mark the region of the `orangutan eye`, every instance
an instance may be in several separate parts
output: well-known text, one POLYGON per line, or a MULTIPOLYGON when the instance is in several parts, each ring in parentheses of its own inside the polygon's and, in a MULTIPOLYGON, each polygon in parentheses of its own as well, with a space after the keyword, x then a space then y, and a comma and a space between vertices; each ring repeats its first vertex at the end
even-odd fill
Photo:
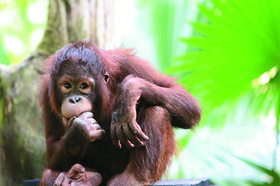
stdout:
POLYGON ((90 86, 88 84, 84 83, 83 82, 80 86, 80 89, 86 89, 90 86))
POLYGON ((71 84, 67 82, 66 83, 65 82, 63 86, 67 89, 68 89, 72 88, 71 84))

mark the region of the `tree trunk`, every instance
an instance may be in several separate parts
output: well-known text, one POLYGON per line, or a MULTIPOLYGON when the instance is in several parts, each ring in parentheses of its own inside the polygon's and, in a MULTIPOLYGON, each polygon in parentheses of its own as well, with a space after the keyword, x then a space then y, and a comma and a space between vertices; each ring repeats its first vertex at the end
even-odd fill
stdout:
POLYGON ((69 43, 79 39, 85 39, 94 42, 102 48, 107 49, 113 48, 120 44, 115 29, 115 13, 116 1, 112 0, 89 0, 85 1, 65 0, 50 0, 49 5, 48 23, 46 27, 45 34, 40 44, 33 54, 17 66, 7 66, 0 65, 0 147, 0 186, 9 185, 22 185, 22 180, 27 179, 39 178, 41 175, 45 166, 45 145, 43 124, 37 96, 39 85, 38 81, 42 72, 42 63, 45 58, 56 50, 69 43))

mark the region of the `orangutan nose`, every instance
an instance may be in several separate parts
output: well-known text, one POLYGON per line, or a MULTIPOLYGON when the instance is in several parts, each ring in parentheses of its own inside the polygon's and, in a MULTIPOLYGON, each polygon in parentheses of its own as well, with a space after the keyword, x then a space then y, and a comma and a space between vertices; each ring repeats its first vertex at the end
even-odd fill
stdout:
POLYGON ((81 100, 82 98, 79 96, 74 96, 70 98, 69 97, 69 102, 75 104, 81 100))

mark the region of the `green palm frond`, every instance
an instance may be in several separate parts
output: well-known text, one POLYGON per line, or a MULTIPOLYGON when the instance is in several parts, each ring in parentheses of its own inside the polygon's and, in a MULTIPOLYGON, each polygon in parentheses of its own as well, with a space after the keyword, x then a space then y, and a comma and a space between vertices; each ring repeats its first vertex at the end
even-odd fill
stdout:
POLYGON ((200 100, 207 101, 207 105, 211 105, 212 107, 219 106, 227 101, 229 102, 236 99, 243 93, 253 88, 251 82, 272 69, 276 70, 275 74, 279 74, 279 63, 280 59, 279 54, 279 1, 269 0, 259 0, 254 1, 246 0, 242 1, 234 0, 212 0, 209 7, 203 4, 199 5, 199 9, 203 16, 208 19, 192 23, 193 27, 197 34, 189 38, 184 38, 181 40, 192 48, 185 56, 181 56, 182 62, 170 68, 167 72, 171 73, 176 72, 186 73, 185 69, 191 69, 190 73, 180 79, 180 83, 185 84, 190 87, 192 92, 198 95, 200 100))

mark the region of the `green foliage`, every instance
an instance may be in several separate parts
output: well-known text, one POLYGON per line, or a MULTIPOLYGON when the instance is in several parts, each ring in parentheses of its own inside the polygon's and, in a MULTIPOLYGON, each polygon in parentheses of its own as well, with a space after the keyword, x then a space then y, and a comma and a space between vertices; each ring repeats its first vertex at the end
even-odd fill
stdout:
POLYGON ((260 183, 256 183, 255 180, 253 180, 250 182, 248 182, 252 184, 250 185, 259 186, 269 186, 267 185, 275 186, 279 186, 280 180, 280 173, 278 173, 273 170, 268 169, 258 165, 251 161, 243 159, 241 159, 242 161, 258 170, 259 170, 265 174, 268 175, 270 175, 272 180, 270 184, 269 184, 265 182, 260 183))
POLYGON ((210 107, 215 107, 220 105, 227 101, 231 101, 239 97, 248 90, 252 88, 251 82, 274 68, 275 72, 269 77, 268 81, 258 83, 260 84, 267 84, 270 80, 274 78, 279 69, 279 23, 279 1, 254 1, 212 0, 211 6, 199 5, 200 13, 207 19, 192 23, 194 30, 199 34, 189 38, 184 38, 181 40, 192 47, 186 55, 181 57, 183 62, 170 69, 170 73, 175 72, 184 72, 187 68, 192 72, 181 78, 180 82, 187 85, 192 88, 192 92, 200 96, 203 100, 207 100, 210 107))
POLYGON ((47 7, 47 0, 15 0, 11 1, 0 1, 0 29, 1 27, 0 36, 0 64, 3 64, 7 65, 20 62, 29 55, 35 49, 41 38, 43 34, 44 28, 46 23, 47 7))
POLYGON ((187 17, 191 19, 195 18, 197 8, 195 6, 192 2, 184 0, 168 1, 170 0, 136 0, 137 13, 141 15, 138 21, 139 27, 144 32, 143 37, 148 37, 149 44, 147 41, 144 45, 153 45, 154 52, 146 52, 144 58, 151 53, 156 53, 156 59, 158 63, 155 65, 159 70, 164 71, 166 67, 170 66, 172 64, 174 56, 182 54, 185 50, 186 47, 184 43, 179 43, 179 36, 191 32, 191 27, 186 24, 187 17), (188 13, 186 10, 192 9, 191 8, 195 9, 188 13))

